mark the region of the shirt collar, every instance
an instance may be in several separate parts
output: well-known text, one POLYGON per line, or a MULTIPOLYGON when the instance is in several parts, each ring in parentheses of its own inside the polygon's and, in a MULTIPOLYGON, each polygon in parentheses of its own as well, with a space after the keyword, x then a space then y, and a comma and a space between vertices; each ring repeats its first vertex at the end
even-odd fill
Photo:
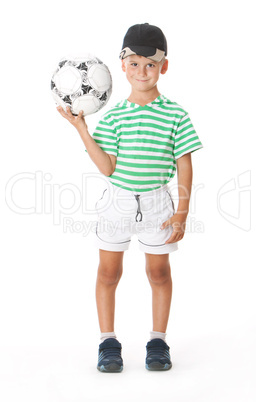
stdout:
POLYGON ((153 105, 158 104, 164 103, 166 99, 163 95, 159 95, 155 100, 149 103, 144 106, 140 106, 139 104, 133 103, 129 101, 127 100, 129 99, 124 100, 123 106, 126 107, 134 108, 143 107, 149 107, 153 105))

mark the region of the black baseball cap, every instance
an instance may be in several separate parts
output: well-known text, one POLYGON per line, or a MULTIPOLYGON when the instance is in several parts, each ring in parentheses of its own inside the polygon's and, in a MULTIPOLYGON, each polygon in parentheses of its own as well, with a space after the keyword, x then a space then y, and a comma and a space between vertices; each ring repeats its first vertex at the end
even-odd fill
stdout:
POLYGON ((164 56, 167 56, 167 42, 165 37, 161 29, 156 26, 145 23, 143 24, 137 24, 130 27, 127 32, 124 38, 122 49, 119 58, 123 59, 131 55, 138 55, 143 56, 157 62, 160 62, 164 56))

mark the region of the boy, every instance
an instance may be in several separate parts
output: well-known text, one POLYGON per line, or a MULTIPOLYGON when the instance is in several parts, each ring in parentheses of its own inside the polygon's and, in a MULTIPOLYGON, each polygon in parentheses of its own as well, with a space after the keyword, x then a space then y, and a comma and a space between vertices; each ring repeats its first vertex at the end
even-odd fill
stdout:
POLYGON ((131 86, 131 93, 129 98, 119 103, 102 117, 92 138, 89 134, 81 111, 77 117, 73 116, 68 108, 66 112, 61 108, 57 108, 61 115, 76 127, 86 147, 87 152, 100 171, 109 178, 110 184, 97 204, 100 223, 97 228, 97 242, 100 258, 96 287, 96 298, 101 337, 101 342, 99 346, 98 369, 103 372, 122 372, 123 362, 121 355, 121 345, 116 338, 114 330, 115 292, 122 273, 123 252, 128 249, 132 234, 137 233, 141 250, 145 252, 147 276, 152 289, 153 329, 150 333, 150 339, 146 346, 146 369, 151 370, 169 370, 172 365, 168 346, 166 342, 166 334, 172 294, 172 283, 169 259, 169 253, 177 249, 177 242, 183 238, 189 206, 192 178, 191 152, 203 147, 192 125, 188 114, 178 105, 159 93, 157 84, 160 74, 166 74, 168 67, 166 38, 158 27, 147 24, 138 24, 129 28, 125 36, 120 56, 122 67, 131 86), (178 168, 179 203, 176 213, 167 185, 178 168), (109 230, 109 225, 116 230, 109 230))

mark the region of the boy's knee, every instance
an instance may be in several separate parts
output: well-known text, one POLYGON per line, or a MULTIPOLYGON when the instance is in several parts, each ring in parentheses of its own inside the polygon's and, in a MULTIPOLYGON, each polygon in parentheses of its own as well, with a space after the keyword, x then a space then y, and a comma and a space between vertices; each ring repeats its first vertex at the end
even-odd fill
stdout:
POLYGON ((114 267, 116 268, 111 267, 111 268, 103 266, 100 265, 98 271, 98 280, 107 285, 114 285, 118 283, 122 275, 122 266, 114 267))
POLYGON ((164 266, 146 267, 146 271, 149 281, 154 284, 159 284, 159 285, 163 284, 171 279, 171 275, 170 266, 169 264, 164 266))

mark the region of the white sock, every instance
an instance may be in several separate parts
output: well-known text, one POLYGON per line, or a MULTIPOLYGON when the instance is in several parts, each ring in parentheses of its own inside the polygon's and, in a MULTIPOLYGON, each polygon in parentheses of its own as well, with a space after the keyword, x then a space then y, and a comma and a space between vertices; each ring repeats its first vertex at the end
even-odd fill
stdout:
POLYGON ((116 336, 115 332, 103 332, 105 333, 101 333, 101 337, 100 338, 101 342, 102 342, 107 339, 110 338, 115 338, 116 340, 116 336))
POLYGON ((167 334, 162 332, 152 331, 150 333, 150 340, 158 338, 159 339, 161 339, 166 342, 166 336, 167 334))

